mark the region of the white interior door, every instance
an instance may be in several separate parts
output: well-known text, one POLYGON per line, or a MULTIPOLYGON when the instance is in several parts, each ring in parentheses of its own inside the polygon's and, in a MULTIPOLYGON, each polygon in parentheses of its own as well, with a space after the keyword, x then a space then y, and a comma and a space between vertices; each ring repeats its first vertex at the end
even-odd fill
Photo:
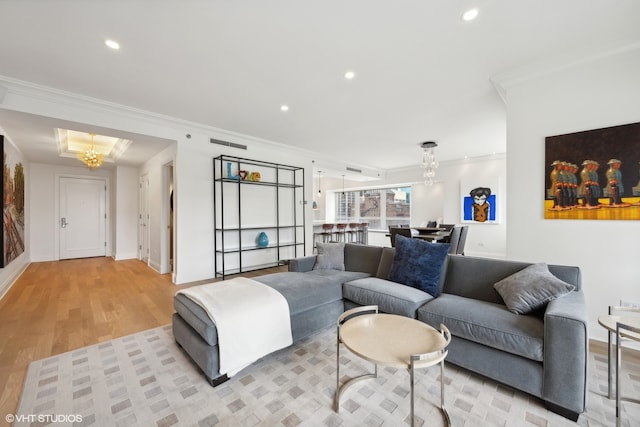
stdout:
POLYGON ((60 240, 60 259, 67 259, 102 256, 106 256, 106 181, 102 179, 92 179, 60 177, 59 187, 60 191, 59 195, 60 217, 59 231, 60 240))

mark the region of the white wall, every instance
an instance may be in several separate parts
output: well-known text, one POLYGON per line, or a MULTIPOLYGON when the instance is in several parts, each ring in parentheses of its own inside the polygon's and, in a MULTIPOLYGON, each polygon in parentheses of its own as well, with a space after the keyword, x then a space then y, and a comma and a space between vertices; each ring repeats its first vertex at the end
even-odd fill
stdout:
POLYGON ((138 232, 138 168, 119 166, 115 169, 113 190, 115 202, 115 208, 111 210, 115 212, 114 219, 112 224, 113 230, 114 240, 113 244, 114 248, 113 255, 116 260, 129 259, 133 259, 137 258, 138 232))
MULTIPOLYGON (((28 266, 30 257, 30 246, 29 242, 30 236, 30 221, 29 214, 31 207, 29 198, 30 194, 30 164, 26 158, 23 164, 25 179, 25 223, 24 238, 25 248, 24 252, 17 257, 6 266, 0 269, 0 299, 5 294, 13 283, 28 266)), ((11 144, 20 153, 21 153, 0 125, 0 135, 4 135, 4 145, 11 144)))
POLYGON ((508 181, 508 225, 507 252, 509 258, 579 266, 582 270, 590 324, 589 336, 604 340, 607 334, 597 324, 597 316, 607 313, 607 306, 617 304, 622 299, 640 302, 640 270, 638 266, 640 221, 543 220, 543 201, 545 177, 548 170, 544 163, 544 137, 636 122, 640 122, 640 49, 635 49, 518 82, 505 83, 507 107, 508 181))

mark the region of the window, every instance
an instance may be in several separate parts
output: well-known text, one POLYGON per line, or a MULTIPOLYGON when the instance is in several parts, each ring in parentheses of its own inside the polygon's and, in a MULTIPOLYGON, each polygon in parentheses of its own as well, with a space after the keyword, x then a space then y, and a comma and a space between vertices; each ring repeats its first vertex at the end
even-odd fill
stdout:
POLYGON ((335 193, 336 201, 336 220, 342 222, 368 222, 370 229, 386 229, 390 226, 409 225, 410 219, 411 187, 402 187, 400 188, 386 188, 339 192, 335 193))

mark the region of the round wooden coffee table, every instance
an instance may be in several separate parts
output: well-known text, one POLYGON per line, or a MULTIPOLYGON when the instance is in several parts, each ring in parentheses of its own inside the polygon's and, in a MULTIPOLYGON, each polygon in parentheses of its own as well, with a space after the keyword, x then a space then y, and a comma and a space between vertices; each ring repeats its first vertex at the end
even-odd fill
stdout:
POLYGON ((350 310, 342 314, 337 321, 337 379, 334 405, 335 411, 339 412, 341 395, 351 386, 362 380, 377 377, 377 365, 408 369, 410 373, 411 405, 410 417, 412 427, 414 423, 414 370, 433 366, 440 363, 441 367, 441 403, 440 408, 449 427, 451 423, 444 402, 444 361, 447 355, 447 347, 450 341, 450 333, 443 324, 440 332, 423 322, 402 316, 378 313, 378 306, 366 306, 350 310), (353 378, 340 385, 340 347, 341 343, 355 355, 375 364, 374 372, 353 378))

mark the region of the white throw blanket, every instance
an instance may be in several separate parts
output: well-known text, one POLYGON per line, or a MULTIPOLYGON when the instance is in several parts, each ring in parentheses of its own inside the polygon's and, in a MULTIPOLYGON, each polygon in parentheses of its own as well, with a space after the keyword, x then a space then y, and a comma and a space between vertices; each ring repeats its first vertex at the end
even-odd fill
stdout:
POLYGON ((242 277, 194 287, 178 291, 203 307, 216 326, 218 338, 219 356, 219 372, 230 377, 263 356, 292 344, 292 338, 289 309, 286 299, 276 290, 256 281, 242 277))

